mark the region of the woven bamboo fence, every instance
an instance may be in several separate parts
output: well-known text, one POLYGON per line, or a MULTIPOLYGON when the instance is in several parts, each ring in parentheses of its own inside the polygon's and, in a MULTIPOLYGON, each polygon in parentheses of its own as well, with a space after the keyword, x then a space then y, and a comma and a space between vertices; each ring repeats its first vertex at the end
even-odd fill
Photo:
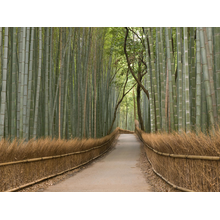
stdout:
POLYGON ((147 158, 152 167, 153 171, 166 182, 178 190, 189 192, 220 192, 220 147, 217 142, 219 138, 218 133, 215 139, 204 135, 200 137, 194 134, 186 135, 187 134, 180 135, 174 134, 170 135, 158 134, 147 134, 138 128, 137 127, 135 132, 144 145, 147 158), (210 154, 216 154, 213 156, 210 154))
POLYGON ((79 140, 75 139, 66 141, 64 140, 58 140, 42 139, 35 141, 33 140, 26 143, 19 143, 15 141, 11 144, 5 140, 0 142, 0 175, 1 179, 0 184, 0 191, 15 191, 34 184, 77 168, 86 164, 100 156, 109 150, 113 141, 119 133, 119 128, 116 128, 111 134, 102 138, 98 139, 79 140))

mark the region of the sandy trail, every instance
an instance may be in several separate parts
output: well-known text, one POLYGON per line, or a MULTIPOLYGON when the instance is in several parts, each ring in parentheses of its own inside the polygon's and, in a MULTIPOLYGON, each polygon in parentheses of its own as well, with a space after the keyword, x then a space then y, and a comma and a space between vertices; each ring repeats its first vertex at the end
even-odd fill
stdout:
POLYGON ((147 183, 141 170, 137 165, 138 161, 140 157, 140 143, 133 134, 121 134, 118 139, 115 149, 102 159, 93 164, 75 175, 55 185, 51 186, 44 190, 44 192, 147 192, 152 191, 151 186, 147 183))

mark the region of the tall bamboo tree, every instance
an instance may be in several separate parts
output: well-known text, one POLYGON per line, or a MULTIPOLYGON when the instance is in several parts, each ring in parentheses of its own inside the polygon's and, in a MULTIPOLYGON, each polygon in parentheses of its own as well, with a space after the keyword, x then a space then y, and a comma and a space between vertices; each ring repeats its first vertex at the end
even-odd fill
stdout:
POLYGON ((27 96, 28 90, 27 92, 28 80, 28 71, 29 55, 29 39, 30 33, 30 29, 28 26, 27 30, 26 43, 25 50, 26 48, 25 55, 25 63, 24 80, 23 97, 23 137, 27 139, 26 133, 27 125, 27 96))
POLYGON ((166 34, 166 41, 167 57, 168 74, 169 82, 169 102, 170 118, 171 128, 174 132, 175 128, 174 115, 174 108, 173 89, 172 82, 173 84, 172 75, 172 65, 171 54, 170 42, 169 37, 170 39, 169 29, 167 28, 165 28, 166 34))
POLYGON ((196 46, 197 44, 196 51, 196 129, 197 135, 201 130, 201 94, 202 96, 201 91, 201 61, 200 42, 199 29, 197 26, 196 33, 197 38, 196 41, 196 46))
POLYGON ((218 125, 220 125, 220 29, 219 27, 215 27, 214 30, 214 39, 215 55, 215 68, 216 68, 215 70, 217 86, 217 105, 218 121, 218 125))
POLYGON ((13 41, 12 39, 13 44, 12 51, 13 49, 12 56, 12 91, 11 108, 11 138, 14 139, 16 135, 16 102, 17 102, 16 95, 16 36, 17 36, 16 32, 16 28, 14 26, 13 28, 13 41))
POLYGON ((180 28, 178 27, 176 28, 177 34, 177 45, 178 51, 177 56, 178 64, 177 62, 178 76, 178 82, 179 95, 178 100, 179 98, 179 112, 178 116, 179 114, 178 121, 178 130, 181 131, 182 131, 182 122, 183 124, 182 117, 182 104, 183 106, 182 97, 183 90, 182 83, 182 64, 181 53, 182 55, 181 44, 182 36, 180 34, 180 28))
MULTIPOLYGON (((213 64, 212 57, 213 59, 212 54, 212 48, 210 48, 208 37, 207 35, 208 35, 206 28, 205 27, 203 28, 204 34, 205 43, 206 51, 207 61, 208 69, 210 84, 211 93, 212 101, 212 105, 214 106, 212 106, 214 118, 214 120, 217 124, 217 112, 216 103, 215 92, 213 76, 213 69, 212 62, 213 64)), ((211 45, 212 47, 212 44, 211 45)))
POLYGON ((189 91, 189 77, 188 60, 188 32, 186 27, 183 28, 184 40, 184 67, 185 87, 184 89, 185 93, 185 101, 186 119, 186 131, 187 133, 191 131, 190 114, 190 108, 189 91))
POLYGON ((2 79, 2 83, 1 100, 1 106, 0 123, 0 138, 1 140, 4 136, 4 126, 5 118, 6 100, 6 91, 7 75, 7 71, 8 65, 7 67, 8 59, 8 27, 5 28, 4 39, 4 53, 3 66, 2 79))
POLYGON ((155 71, 154 58, 153 49, 152 38, 152 34, 150 28, 148 28, 149 37, 150 51, 151 62, 152 72, 152 84, 154 92, 155 102, 155 106, 156 112, 155 110, 156 117, 157 129, 158 131, 162 130, 159 128, 161 127, 160 124, 160 116, 159 99, 157 85, 156 73, 155 71))
POLYGON ((214 122, 213 107, 211 93, 210 83, 209 76, 207 61, 207 53, 205 45, 205 41, 204 32, 203 28, 199 28, 201 50, 203 66, 203 75, 204 81, 205 93, 207 102, 207 106, 209 118, 210 124, 212 131, 214 128, 214 122))
POLYGON ((39 31, 39 59, 38 74, 37 87, 36 96, 35 107, 34 124, 33 137, 36 138, 37 130, 38 111, 39 107, 39 97, 40 91, 41 75, 41 70, 42 54, 42 29, 40 26, 39 31))

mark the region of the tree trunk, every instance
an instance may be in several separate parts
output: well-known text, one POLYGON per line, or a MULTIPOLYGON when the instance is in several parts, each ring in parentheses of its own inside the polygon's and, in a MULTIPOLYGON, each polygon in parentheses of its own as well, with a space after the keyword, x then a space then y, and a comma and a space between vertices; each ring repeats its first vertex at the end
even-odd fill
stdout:
POLYGON ((41 78, 41 69, 42 53, 42 29, 40 26, 39 31, 39 61, 38 72, 37 89, 36 94, 35 109, 34 124, 33 137, 36 138, 37 132, 38 113, 39 103, 40 88, 41 78))
POLYGON ((7 73, 8 51, 8 27, 5 28, 4 45, 4 53, 3 66, 2 83, 1 100, 1 106, 0 123, 0 141, 4 136, 4 125, 5 119, 6 101, 6 89, 7 77, 7 73))
MULTIPOLYGON (((138 83, 137 88, 137 104, 138 116, 141 127, 141 131, 142 129, 144 132, 145 128, 144 130, 144 125, 141 113, 141 108, 140 104, 141 100, 139 99, 141 99, 140 94, 141 96, 140 92, 141 88, 138 83)), ((142 80, 141 71, 140 67, 141 69, 141 64, 139 61, 138 66, 139 64, 138 74, 138 78, 141 83, 142 80)))

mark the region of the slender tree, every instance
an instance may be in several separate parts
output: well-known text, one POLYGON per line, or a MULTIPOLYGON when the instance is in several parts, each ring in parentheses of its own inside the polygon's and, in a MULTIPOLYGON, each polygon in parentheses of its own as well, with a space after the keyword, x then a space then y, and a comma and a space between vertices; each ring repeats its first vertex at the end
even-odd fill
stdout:
POLYGON ((13 38, 12 43, 13 41, 12 50, 12 91, 11 108, 11 137, 13 140, 16 136, 16 103, 17 102, 16 95, 16 36, 17 36, 16 32, 16 28, 14 26, 13 28, 13 38))
POLYGON ((1 100, 1 106, 0 123, 0 138, 1 140, 4 136, 4 126, 5 118, 6 100, 6 91, 7 75, 7 71, 8 65, 7 67, 8 59, 8 27, 5 28, 4 39, 4 53, 3 66, 2 79, 2 83, 1 100))
POLYGON ((21 64, 20 81, 20 120, 19 133, 20 131, 19 137, 22 138, 23 138, 23 108, 24 92, 24 74, 25 68, 24 70, 25 66, 25 49, 26 33, 26 29, 24 26, 22 33, 22 42, 21 59, 21 64))
POLYGON ((42 52, 42 29, 40 26, 39 31, 39 59, 38 74, 37 87, 36 96, 35 107, 34 124, 33 137, 36 138, 37 132, 37 123, 38 117, 39 101, 40 88, 41 78, 41 68, 42 52))
POLYGON ((27 31, 26 44, 25 49, 26 47, 25 56, 25 63, 24 80, 23 97, 23 137, 27 139, 26 133, 27 125, 27 94, 28 90, 27 92, 28 80, 28 71, 29 55, 29 39, 30 33, 30 29, 28 26, 27 31))
POLYGON ((217 105, 218 119, 218 123, 220 126, 220 29, 219 27, 215 27, 214 30, 214 39, 215 55, 215 70, 217 86, 217 105))
POLYGON ((191 131, 190 116, 190 109, 189 92, 189 80, 188 57, 188 32, 186 27, 183 28, 184 40, 184 69, 185 85, 184 92, 185 90, 185 95, 186 117, 186 131, 187 133, 191 131))
POLYGON ((209 117, 210 125, 213 132, 214 130, 214 122, 213 107, 211 93, 210 83, 209 76, 207 61, 207 53, 205 45, 205 41, 204 32, 203 28, 199 28, 201 51, 203 67, 203 76, 204 82, 205 92, 207 103, 207 108, 209 117))
POLYGON ((171 116, 170 118, 171 128, 174 132, 175 128, 174 117, 174 106, 173 101, 174 103, 173 96, 173 89, 172 82, 173 84, 172 77, 172 68, 171 63, 172 63, 170 55, 172 54, 171 51, 169 37, 170 39, 169 29, 167 28, 165 28, 166 34, 166 41, 167 57, 167 62, 168 70, 169 86, 169 104, 170 116, 171 116))
POLYGON ((199 29, 197 26, 196 33, 197 38, 196 41, 196 46, 197 44, 196 51, 196 85, 196 129, 197 135, 201 130, 201 94, 202 90, 201 89, 201 61, 200 42, 199 29))

